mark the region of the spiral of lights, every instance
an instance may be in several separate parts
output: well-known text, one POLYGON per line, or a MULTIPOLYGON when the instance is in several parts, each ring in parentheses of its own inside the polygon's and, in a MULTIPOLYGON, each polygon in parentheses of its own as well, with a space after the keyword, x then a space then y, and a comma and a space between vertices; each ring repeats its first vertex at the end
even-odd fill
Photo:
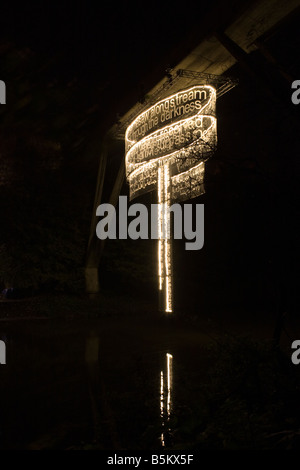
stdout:
POLYGON ((158 271, 159 287, 162 309, 169 313, 173 311, 171 244, 171 239, 168 235, 170 224, 170 213, 169 209, 172 203, 186 200, 204 194, 204 179, 205 161, 214 153, 217 144, 216 119, 215 113, 216 103, 216 89, 210 85, 197 85, 180 91, 156 103, 137 116, 127 129, 125 134, 126 168, 126 176, 129 183, 131 200, 137 196, 157 188, 158 210, 158 271))

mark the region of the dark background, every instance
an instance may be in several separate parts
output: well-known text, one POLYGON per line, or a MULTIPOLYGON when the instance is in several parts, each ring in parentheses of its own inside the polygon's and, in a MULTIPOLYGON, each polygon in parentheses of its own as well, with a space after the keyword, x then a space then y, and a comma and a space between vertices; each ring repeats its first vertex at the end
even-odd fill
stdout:
MULTIPOLYGON (((299 407, 300 371, 291 361, 291 342, 299 337, 299 277, 299 107, 291 103, 291 82, 278 73, 278 65, 294 80, 300 79, 299 60, 299 11, 286 20, 264 42, 277 64, 268 63, 259 50, 249 55, 252 73, 240 61, 225 74, 238 78, 240 84, 217 101, 218 149, 206 165, 205 194, 188 202, 205 204, 205 244, 199 252, 185 251, 183 241, 174 240, 174 295, 177 314, 169 318, 157 312, 156 244, 150 240, 108 240, 99 266, 100 294, 92 300, 85 292, 84 271, 99 163, 105 132, 132 106, 200 42, 204 29, 213 31, 221 18, 223 2, 146 3, 62 1, 58 2, 12 2, 1 2, 0 27, 0 79, 7 83, 7 104, 0 107, 0 288, 15 287, 21 302, 0 299, 0 337, 7 346, 7 364, 0 367, 0 447, 4 449, 162 449, 159 437, 165 428, 160 416, 160 371, 166 371, 166 352, 174 356, 170 444, 187 450, 218 449, 299 449, 300 411, 299 407), (202 18, 217 4, 216 19, 208 26, 202 18)), ((107 203, 124 153, 124 141, 110 147, 102 201, 107 203)), ((155 192, 139 198, 134 202, 156 203, 155 192)), ((121 195, 128 195, 128 183, 123 183, 121 195)), ((231 7, 249 4, 231 1, 231 7)))
MULTIPOLYGON (((7 104, 1 107, 1 227, 2 287, 11 285, 40 292, 55 290, 79 293, 84 291, 83 272, 95 190, 97 169, 103 136, 113 123, 171 68, 191 48, 192 40, 201 29, 201 20, 214 3, 193 5, 183 14, 180 8, 157 2, 147 6, 128 4, 123 2, 94 4, 77 1, 54 4, 50 2, 18 4, 7 1, 1 16, 1 78, 7 85, 7 104)), ((197 253, 185 251, 182 243, 174 242, 175 301, 179 310, 197 313, 216 308, 263 310, 277 314, 277 310, 296 312, 298 267, 297 210, 299 166, 299 111, 291 101, 291 84, 281 79, 262 58, 259 52, 251 53, 251 59, 262 80, 255 80, 239 63, 226 73, 239 79, 239 85, 217 102, 218 150, 206 167, 206 194, 192 203, 205 203, 205 247, 197 253)), ((129 241, 107 242, 99 271, 102 290, 153 299, 156 295, 155 248, 151 242, 129 241)), ((281 65, 297 80, 300 71, 297 48, 299 44, 298 19, 297 14, 268 41, 268 47, 281 65)), ((107 201, 124 152, 123 142, 111 150, 105 182, 103 202, 107 201)), ((153 203, 155 195, 146 195, 144 201, 153 203)), ((124 183, 121 194, 128 194, 128 184, 124 183)))

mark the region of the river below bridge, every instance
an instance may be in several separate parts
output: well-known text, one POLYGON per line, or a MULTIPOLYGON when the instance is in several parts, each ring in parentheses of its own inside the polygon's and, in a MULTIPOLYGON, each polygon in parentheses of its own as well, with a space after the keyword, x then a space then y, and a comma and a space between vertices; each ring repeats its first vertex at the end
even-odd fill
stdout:
POLYGON ((192 448, 204 440, 207 431, 210 409, 206 404, 205 385, 212 386, 211 368, 222 348, 222 341, 250 335, 256 339, 267 340, 272 333, 271 324, 258 318, 251 323, 251 328, 240 318, 229 324, 225 314, 219 322, 214 318, 205 318, 200 321, 186 321, 181 318, 143 312, 127 316, 120 314, 95 318, 66 318, 16 319, 2 318, 0 325, 1 337, 5 339, 7 360, 5 365, 0 366, 1 381, 0 388, 0 441, 2 449, 107 449, 126 450, 131 449, 192 448))

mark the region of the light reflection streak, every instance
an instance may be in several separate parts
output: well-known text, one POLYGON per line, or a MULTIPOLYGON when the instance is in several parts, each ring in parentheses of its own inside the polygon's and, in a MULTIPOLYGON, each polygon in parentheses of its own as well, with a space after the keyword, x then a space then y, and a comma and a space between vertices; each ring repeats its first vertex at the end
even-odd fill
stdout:
POLYGON ((161 422, 163 430, 160 437, 161 444, 164 448, 166 445, 166 439, 167 435, 171 432, 170 426, 170 422, 172 407, 172 399, 173 377, 173 357, 170 353, 166 353, 166 379, 163 371, 161 371, 160 378, 160 410, 161 422), (166 388, 167 394, 164 393, 166 388), (166 401, 166 406, 164 405, 166 401))

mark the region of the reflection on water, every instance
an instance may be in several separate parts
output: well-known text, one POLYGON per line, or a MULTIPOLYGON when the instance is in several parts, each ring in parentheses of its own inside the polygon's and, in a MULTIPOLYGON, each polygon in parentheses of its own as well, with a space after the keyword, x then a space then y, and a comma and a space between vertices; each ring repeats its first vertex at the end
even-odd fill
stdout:
POLYGON ((178 325, 161 322, 148 325, 144 319, 138 330, 133 328, 126 318, 120 317, 98 321, 81 321, 77 323, 66 321, 47 323, 8 323, 9 365, 1 368, 0 399, 4 406, 0 407, 0 448, 28 448, 35 449, 82 448, 128 450, 133 448, 148 449, 168 449, 176 445, 181 438, 180 429, 174 415, 181 417, 185 410, 181 403, 186 401, 187 388, 182 389, 177 378, 184 381, 191 371, 185 366, 190 365, 190 352, 185 343, 187 334, 182 341, 182 329, 172 330, 178 325))
POLYGON ((160 440, 163 447, 167 445, 170 438, 171 429, 170 428, 170 422, 172 402, 173 373, 173 357, 170 353, 166 353, 165 364, 164 370, 161 371, 160 378, 160 414, 161 418, 162 430, 160 440))

